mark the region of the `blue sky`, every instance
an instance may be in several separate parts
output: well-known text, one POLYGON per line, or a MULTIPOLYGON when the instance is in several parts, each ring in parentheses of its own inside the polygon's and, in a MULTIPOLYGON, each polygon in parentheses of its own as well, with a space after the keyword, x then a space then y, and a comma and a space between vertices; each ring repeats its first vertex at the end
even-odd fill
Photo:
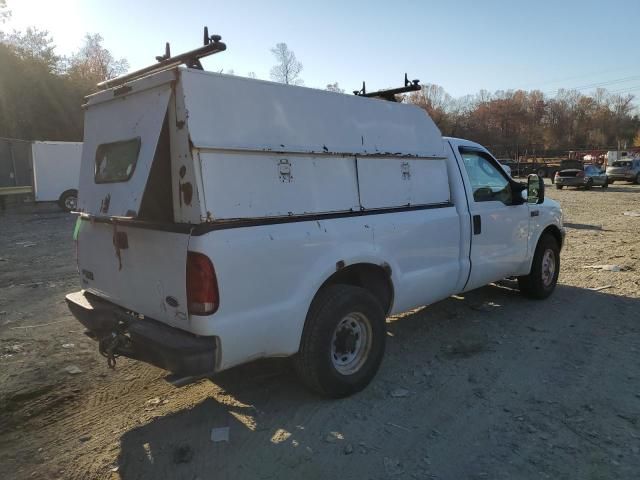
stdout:
POLYGON ((304 65, 302 76, 307 86, 321 88, 335 80, 348 91, 357 89, 365 79, 369 90, 400 85, 405 71, 422 82, 439 84, 455 97, 475 93, 481 89, 540 89, 551 94, 559 88, 583 87, 584 93, 593 90, 586 85, 601 84, 612 92, 640 94, 640 38, 637 32, 640 15, 640 0, 578 1, 571 0, 507 1, 361 1, 339 2, 272 1, 124 0, 7 0, 14 17, 4 30, 23 29, 30 24, 49 30, 57 43, 59 54, 67 54, 79 46, 86 31, 102 33, 107 47, 118 57, 126 57, 134 69, 150 64, 163 50, 165 41, 171 41, 173 54, 200 46, 203 25, 208 25, 211 33, 220 33, 229 50, 205 60, 205 68, 212 70, 234 70, 236 74, 256 73, 259 78, 268 79, 273 60, 269 50, 277 42, 286 42, 304 65))

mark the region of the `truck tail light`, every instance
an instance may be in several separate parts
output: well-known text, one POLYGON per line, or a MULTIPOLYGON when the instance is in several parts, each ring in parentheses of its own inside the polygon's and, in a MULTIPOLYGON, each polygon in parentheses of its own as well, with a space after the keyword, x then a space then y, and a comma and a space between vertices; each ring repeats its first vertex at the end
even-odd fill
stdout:
POLYGON ((187 291, 188 310, 190 314, 203 316, 212 314, 216 312, 219 306, 219 294, 216 275, 212 262, 206 255, 199 253, 189 251, 187 257, 186 285, 187 291))
POLYGON ((576 173, 576 177, 583 177, 585 176, 584 172, 581 171, 576 173))

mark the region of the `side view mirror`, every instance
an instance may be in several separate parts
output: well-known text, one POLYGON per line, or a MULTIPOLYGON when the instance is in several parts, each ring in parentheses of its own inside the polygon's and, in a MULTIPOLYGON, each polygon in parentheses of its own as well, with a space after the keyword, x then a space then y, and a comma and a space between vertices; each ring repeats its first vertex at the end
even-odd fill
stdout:
POLYGON ((530 204, 540 204, 544 202, 545 191, 544 180, 535 174, 531 174, 528 176, 527 187, 527 202, 530 204))

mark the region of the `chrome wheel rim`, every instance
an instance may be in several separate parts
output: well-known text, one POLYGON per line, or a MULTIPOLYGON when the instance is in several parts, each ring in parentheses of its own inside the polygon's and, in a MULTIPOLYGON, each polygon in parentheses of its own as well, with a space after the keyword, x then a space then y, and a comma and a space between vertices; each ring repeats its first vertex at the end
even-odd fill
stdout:
POLYGON ((77 198, 74 196, 69 196, 65 198, 64 203, 66 209, 71 211, 76 209, 77 203, 77 198))
POLYGON ((554 251, 548 248, 544 253, 542 260, 542 279, 544 287, 549 287, 553 282, 555 276, 556 266, 556 256, 554 251))
POLYGON ((370 353, 372 342, 372 328, 369 320, 364 314, 357 312, 352 312, 345 316, 338 324, 333 333, 331 343, 331 359, 333 367, 342 375, 350 375, 356 373, 365 363, 370 353))

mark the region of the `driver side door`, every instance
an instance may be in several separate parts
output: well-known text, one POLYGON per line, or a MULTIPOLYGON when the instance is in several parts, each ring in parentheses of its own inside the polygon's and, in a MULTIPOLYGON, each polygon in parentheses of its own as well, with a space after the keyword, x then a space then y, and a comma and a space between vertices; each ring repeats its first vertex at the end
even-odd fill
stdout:
POLYGON ((514 191, 512 183, 492 156, 482 150, 461 146, 458 151, 463 167, 463 175, 466 174, 465 185, 472 222, 471 247, 470 251, 471 269, 470 275, 464 290, 470 290, 509 276, 524 274, 528 266, 529 205, 521 200, 519 191, 514 191))

